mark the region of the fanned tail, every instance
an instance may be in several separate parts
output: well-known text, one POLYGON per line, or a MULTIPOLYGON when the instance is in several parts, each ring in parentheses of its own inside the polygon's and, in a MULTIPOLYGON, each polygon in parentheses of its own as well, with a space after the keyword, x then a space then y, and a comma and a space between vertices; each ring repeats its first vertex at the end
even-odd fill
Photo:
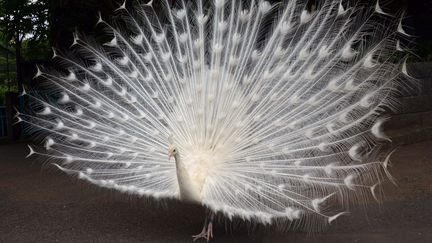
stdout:
POLYGON ((312 230, 347 213, 348 202, 362 199, 368 195, 376 197, 376 189, 388 173, 385 159, 379 156, 386 138, 381 129, 384 111, 397 108, 397 95, 412 84, 406 65, 403 44, 408 37, 401 20, 389 14, 377 3, 372 8, 343 1, 325 1, 315 8, 309 10, 303 1, 292 1, 275 5, 265 1, 233 1, 215 0, 210 3, 199 1, 189 5, 182 1, 172 9, 166 1, 163 18, 157 18, 154 3, 136 6, 134 11, 124 4, 117 11, 122 12, 127 31, 99 17, 98 24, 108 30, 112 39, 101 46, 75 33, 73 46, 86 60, 74 58, 55 50, 54 59, 66 67, 67 73, 38 69, 37 76, 49 81, 52 92, 46 97, 28 93, 36 103, 36 114, 19 114, 21 120, 49 134, 45 141, 45 152, 31 148, 31 154, 45 155, 56 160, 59 168, 96 184, 129 192, 156 197, 177 197, 178 193, 175 164, 167 159, 168 137, 172 136, 186 166, 195 174, 198 161, 206 161, 206 178, 202 190, 202 203, 230 217, 237 216, 265 223, 280 219, 298 222, 297 226, 312 230))

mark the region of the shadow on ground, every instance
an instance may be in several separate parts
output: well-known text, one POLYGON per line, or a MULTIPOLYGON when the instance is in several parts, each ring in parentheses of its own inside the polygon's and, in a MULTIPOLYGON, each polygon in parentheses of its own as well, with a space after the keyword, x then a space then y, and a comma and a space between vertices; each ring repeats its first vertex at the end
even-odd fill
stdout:
MULTIPOLYGON (((159 203, 99 188, 69 177, 59 172, 49 165, 44 165, 32 159, 23 159, 27 152, 26 144, 0 145, 0 242, 191 242, 190 236, 201 229, 204 212, 202 208, 170 201, 159 203)), ((398 187, 388 183, 384 187, 385 194, 382 198, 382 204, 373 203, 368 206, 359 206, 352 209, 349 217, 341 217, 329 228, 322 233, 308 234, 301 232, 278 232, 269 227, 255 227, 220 225, 215 229, 216 239, 212 242, 322 242, 383 242, 395 243, 416 242, 432 242, 432 141, 401 147, 392 158, 392 172, 398 183, 398 187)))

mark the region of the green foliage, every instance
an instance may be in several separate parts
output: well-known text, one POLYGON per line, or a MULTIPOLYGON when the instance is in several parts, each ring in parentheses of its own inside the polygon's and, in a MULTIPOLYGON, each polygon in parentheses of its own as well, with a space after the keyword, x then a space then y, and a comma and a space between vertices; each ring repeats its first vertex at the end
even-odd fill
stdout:
POLYGON ((0 46, 0 106, 5 104, 4 103, 4 93, 8 91, 15 91, 17 90, 16 79, 16 65, 15 56, 13 52, 7 48, 3 47, 5 46, 0 46))
POLYGON ((48 33, 48 12, 46 0, 0 0, 0 31, 2 34, 1 38, 5 44, 16 47, 16 45, 21 43, 24 39, 35 40, 47 39, 48 33))
POLYGON ((0 103, 2 103, 5 91, 16 91, 19 81, 21 87, 22 81, 22 74, 23 70, 17 66, 22 60, 41 59, 45 58, 49 55, 48 40, 49 29, 48 18, 48 0, 0 0, 0 44, 3 50, 0 54, 0 103))
POLYGON ((0 83, 0 106, 4 106, 5 105, 4 102, 5 93, 8 92, 17 92, 18 88, 15 82, 6 82, 4 83, 0 83))
POLYGON ((26 60, 46 59, 50 58, 52 53, 51 52, 52 50, 49 42, 46 38, 41 40, 24 40, 22 44, 22 57, 26 60))

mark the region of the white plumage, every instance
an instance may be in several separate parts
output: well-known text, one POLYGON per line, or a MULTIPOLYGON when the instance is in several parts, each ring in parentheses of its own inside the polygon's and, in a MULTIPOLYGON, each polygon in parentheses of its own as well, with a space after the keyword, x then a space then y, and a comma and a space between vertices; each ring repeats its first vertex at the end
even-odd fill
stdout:
POLYGON ((109 30, 111 40, 99 46, 75 33, 73 45, 85 59, 72 58, 56 50, 54 58, 66 66, 67 73, 39 70, 37 76, 49 81, 52 93, 48 96, 30 94, 37 104, 36 114, 18 114, 21 120, 46 133, 45 151, 31 148, 31 154, 47 155, 62 170, 95 184, 129 193, 161 198, 178 198, 199 203, 230 218, 234 216, 263 223, 272 223, 279 219, 292 221, 309 230, 331 222, 347 212, 348 202, 370 195, 376 197, 377 186, 384 180, 383 172, 387 173, 388 158, 378 156, 386 138, 381 129, 384 119, 378 117, 388 108, 393 109, 396 102, 395 96, 409 80, 405 64, 401 59, 403 46, 399 40, 407 37, 400 21, 386 12, 378 3, 371 7, 336 0, 323 2, 315 9, 309 10, 303 0, 272 5, 264 0, 250 2, 215 0, 208 4, 201 0, 191 4, 181 3, 175 6, 166 6, 164 14, 155 12, 151 3, 138 6, 133 13, 123 4, 119 9, 129 30, 114 27, 100 17, 98 23, 109 30), (177 162, 168 159, 167 149, 177 162))

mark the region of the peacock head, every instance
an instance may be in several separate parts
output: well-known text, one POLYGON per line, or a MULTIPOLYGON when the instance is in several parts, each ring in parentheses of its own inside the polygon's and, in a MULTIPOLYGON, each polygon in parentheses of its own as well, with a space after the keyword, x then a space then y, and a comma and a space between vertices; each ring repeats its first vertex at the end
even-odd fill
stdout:
POLYGON ((168 151, 168 155, 170 160, 172 158, 170 157, 175 157, 178 152, 176 148, 174 146, 170 145, 168 151))
POLYGON ((178 151, 174 145, 173 146, 174 142, 173 135, 171 134, 168 138, 169 143, 168 152, 169 159, 171 159, 171 157, 176 157, 176 156, 178 152, 178 151))

